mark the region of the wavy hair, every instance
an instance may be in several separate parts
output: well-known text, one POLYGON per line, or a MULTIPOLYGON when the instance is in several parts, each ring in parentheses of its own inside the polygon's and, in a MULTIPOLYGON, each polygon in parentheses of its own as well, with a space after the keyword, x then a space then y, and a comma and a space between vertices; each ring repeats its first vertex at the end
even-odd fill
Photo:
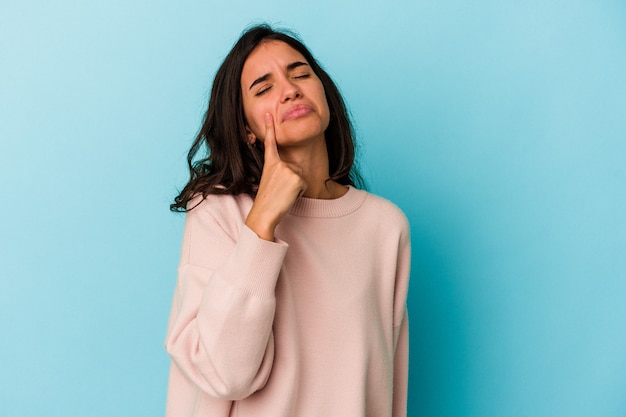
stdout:
POLYGON ((204 198, 210 194, 239 194, 246 193, 254 197, 258 188, 262 172, 264 152, 262 143, 258 140, 252 147, 248 143, 240 82, 244 64, 251 52, 263 42, 275 40, 284 42, 303 55, 323 85, 330 112, 330 122, 325 134, 329 160, 329 179, 344 185, 350 185, 360 188, 364 187, 364 182, 354 164, 355 154, 354 130, 344 100, 337 86, 298 37, 294 34, 284 30, 277 30, 266 24, 252 26, 244 31, 227 56, 215 75, 206 113, 201 127, 187 155, 190 178, 169 209, 176 212, 185 212, 195 207, 188 207, 190 200, 200 193, 204 198))

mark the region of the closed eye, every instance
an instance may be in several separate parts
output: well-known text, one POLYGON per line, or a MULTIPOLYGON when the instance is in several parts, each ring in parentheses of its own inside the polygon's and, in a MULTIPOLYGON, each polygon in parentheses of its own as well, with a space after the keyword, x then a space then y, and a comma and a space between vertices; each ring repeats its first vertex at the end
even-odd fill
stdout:
POLYGON ((254 96, 260 96, 267 92, 267 91, 271 89, 271 86, 268 86, 263 88, 254 94, 256 95, 254 96))

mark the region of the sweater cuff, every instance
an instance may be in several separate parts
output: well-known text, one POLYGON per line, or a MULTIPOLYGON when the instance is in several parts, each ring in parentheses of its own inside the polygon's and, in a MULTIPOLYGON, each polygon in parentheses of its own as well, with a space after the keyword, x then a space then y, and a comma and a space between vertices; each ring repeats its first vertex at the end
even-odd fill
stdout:
POLYGON ((274 297, 276 282, 288 248, 288 243, 278 239, 273 242, 262 239, 247 226, 243 225, 240 234, 239 239, 229 259, 219 273, 221 277, 232 285, 247 293, 261 297, 274 297))

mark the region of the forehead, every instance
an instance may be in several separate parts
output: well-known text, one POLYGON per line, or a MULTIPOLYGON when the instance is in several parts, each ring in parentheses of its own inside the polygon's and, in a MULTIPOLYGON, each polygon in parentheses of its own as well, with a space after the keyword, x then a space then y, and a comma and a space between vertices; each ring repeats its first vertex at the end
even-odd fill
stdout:
POLYGON ((250 54, 244 63, 242 71, 242 80, 252 77, 270 73, 277 68, 285 68, 290 64, 294 62, 308 62, 301 53, 294 49, 286 43, 278 40, 265 41, 258 45, 250 54))

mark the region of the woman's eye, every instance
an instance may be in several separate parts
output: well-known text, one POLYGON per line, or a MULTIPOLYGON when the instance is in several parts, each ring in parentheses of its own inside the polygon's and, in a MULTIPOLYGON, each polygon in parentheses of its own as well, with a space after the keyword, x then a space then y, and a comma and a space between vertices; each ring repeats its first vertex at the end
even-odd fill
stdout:
POLYGON ((310 74, 306 73, 304 74, 295 75, 294 78, 299 79, 309 78, 310 76, 310 74))
POLYGON ((267 92, 271 87, 269 86, 267 87, 265 87, 260 90, 254 95, 259 96, 260 96, 267 92))

